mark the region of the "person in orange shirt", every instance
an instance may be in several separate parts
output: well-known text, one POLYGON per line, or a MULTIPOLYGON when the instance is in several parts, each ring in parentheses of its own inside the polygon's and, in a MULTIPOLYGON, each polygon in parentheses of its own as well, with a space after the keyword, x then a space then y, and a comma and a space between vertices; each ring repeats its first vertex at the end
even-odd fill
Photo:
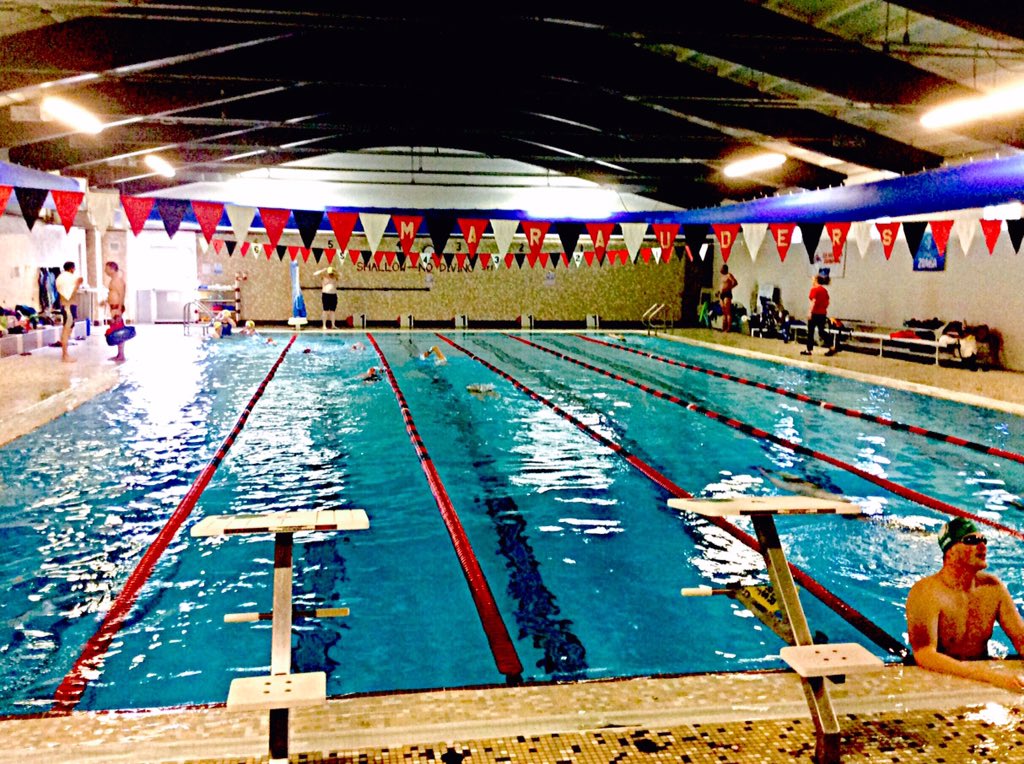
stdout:
POLYGON ((807 328, 806 350, 801 351, 801 355, 812 355, 814 344, 814 334, 817 329, 824 346, 830 346, 825 355, 834 355, 836 351, 836 346, 827 328, 828 322, 827 316, 830 298, 827 290, 820 275, 814 275, 812 287, 809 293, 810 309, 807 328))

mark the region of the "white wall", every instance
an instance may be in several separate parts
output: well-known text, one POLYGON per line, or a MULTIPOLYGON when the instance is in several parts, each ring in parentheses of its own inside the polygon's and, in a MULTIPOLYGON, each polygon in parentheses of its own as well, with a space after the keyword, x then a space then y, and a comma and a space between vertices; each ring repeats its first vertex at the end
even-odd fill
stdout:
MULTIPOLYGON (((962 320, 969 324, 986 324, 1000 333, 1003 343, 1001 358, 1006 368, 1024 372, 1024 255, 1015 254, 1005 229, 1001 234, 993 254, 989 254, 980 228, 965 256, 956 232, 949 238, 944 272, 914 272, 913 259, 901 232, 889 260, 885 259, 881 242, 873 239, 863 258, 853 240, 847 242, 845 272, 832 280, 829 287, 832 317, 860 319, 898 328, 909 318, 925 319, 937 317, 945 321, 962 320)), ((790 312, 801 316, 807 311, 810 282, 815 270, 802 243, 792 245, 783 263, 770 232, 762 243, 755 261, 751 259, 741 235, 732 249, 728 264, 739 283, 735 298, 749 308, 753 304, 759 283, 780 286, 782 303, 790 312)), ((720 278, 721 250, 715 245, 715 290, 720 278)))
POLYGON ((85 263, 85 238, 83 230, 73 227, 69 236, 60 225, 46 225, 39 220, 30 234, 21 216, 1 215, 0 220, 0 304, 11 309, 17 304, 23 304, 39 308, 38 289, 38 269, 42 267, 61 267, 65 261, 73 261, 81 272, 85 263))

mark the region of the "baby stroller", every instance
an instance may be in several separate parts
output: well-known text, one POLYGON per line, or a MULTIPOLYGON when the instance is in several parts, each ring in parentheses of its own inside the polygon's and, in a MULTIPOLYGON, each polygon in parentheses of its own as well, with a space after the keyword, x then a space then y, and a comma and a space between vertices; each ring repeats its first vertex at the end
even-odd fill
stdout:
POLYGON ((758 323, 758 332, 761 337, 768 338, 782 337, 786 339, 784 335, 784 317, 780 307, 769 297, 763 295, 759 297, 760 305, 760 309, 758 323))

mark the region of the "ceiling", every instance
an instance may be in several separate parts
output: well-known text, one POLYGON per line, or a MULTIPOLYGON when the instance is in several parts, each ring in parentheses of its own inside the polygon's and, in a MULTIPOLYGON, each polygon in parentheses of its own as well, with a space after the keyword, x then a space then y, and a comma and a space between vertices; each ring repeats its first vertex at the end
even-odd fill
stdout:
POLYGON ((208 1, 0 0, 0 158, 19 165, 88 179, 89 187, 140 195, 243 178, 283 184, 303 178, 343 185, 458 187, 464 192, 507 184, 555 186, 570 180, 684 209, 702 208, 799 189, 820 189, 878 180, 978 159, 1022 154, 1024 122, 1018 118, 950 131, 926 132, 917 121, 930 105, 1024 80, 1024 16, 990 0, 910 0, 899 5, 872 0, 718 1, 699 4, 637 1, 583 11, 520 3, 512 10, 454 13, 435 6, 412 12, 383 4, 338 3, 332 11, 306 0, 208 1), (108 127, 96 135, 76 134, 40 116, 39 101, 56 93, 92 109, 108 127), (769 148, 789 155, 783 167, 738 181, 722 176, 726 162, 769 148), (151 173, 142 158, 156 151, 179 170, 172 180, 151 173))

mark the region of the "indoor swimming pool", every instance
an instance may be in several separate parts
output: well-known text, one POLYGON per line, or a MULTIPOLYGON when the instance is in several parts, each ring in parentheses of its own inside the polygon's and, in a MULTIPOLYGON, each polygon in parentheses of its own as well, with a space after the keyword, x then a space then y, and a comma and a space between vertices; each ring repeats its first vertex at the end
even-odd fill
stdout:
MULTIPOLYGON (((329 695, 505 683, 439 505, 447 501, 478 564, 527 682, 780 668, 781 641, 746 610, 727 597, 682 598, 680 588, 766 583, 764 561, 735 533, 667 507, 671 496, 774 495, 807 488, 844 495, 866 512, 862 519, 785 517, 777 522, 790 560, 824 588, 830 602, 801 594, 812 629, 835 641, 857 641, 891 662, 906 643, 903 604, 910 585, 941 562, 935 535, 951 509, 987 522, 990 566, 1024 602, 1024 419, 1008 414, 643 335, 444 332, 319 335, 259 337, 170 342, 160 365, 134 366, 120 385, 0 450, 0 680, 4 685, 0 714, 46 713, 129 578, 141 586, 129 617, 115 632, 99 666, 84 671, 78 709, 122 709, 224 702, 231 679, 268 673, 270 624, 224 624, 224 614, 271 607, 273 543, 269 535, 193 539, 187 530, 204 516, 312 509, 365 508, 371 529, 351 534, 308 533, 295 536, 295 599, 299 607, 348 607, 347 618, 297 621, 293 633, 293 671, 327 671, 329 695), (264 391, 193 509, 144 577, 133 571, 264 382, 264 391), (370 366, 382 370, 377 382, 363 379, 370 366), (448 360, 423 355, 436 345, 448 360)), ((1007 653, 998 632, 993 654, 1007 653)))

